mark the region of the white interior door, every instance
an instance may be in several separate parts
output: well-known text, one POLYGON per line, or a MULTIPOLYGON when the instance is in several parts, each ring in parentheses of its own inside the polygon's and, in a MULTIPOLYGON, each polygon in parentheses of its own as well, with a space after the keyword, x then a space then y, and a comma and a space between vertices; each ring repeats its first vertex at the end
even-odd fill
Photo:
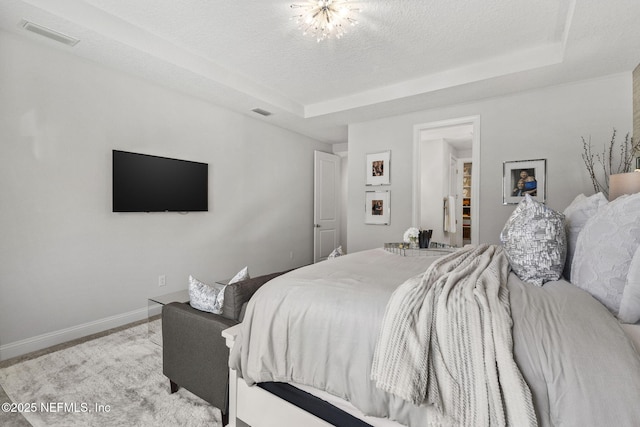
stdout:
POLYGON ((340 243, 340 157, 329 153, 314 151, 314 262, 324 260, 340 243))

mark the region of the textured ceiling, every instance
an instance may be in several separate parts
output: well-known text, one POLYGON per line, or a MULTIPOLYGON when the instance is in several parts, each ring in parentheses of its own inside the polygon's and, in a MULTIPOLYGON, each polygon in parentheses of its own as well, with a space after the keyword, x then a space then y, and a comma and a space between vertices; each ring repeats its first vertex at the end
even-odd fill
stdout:
POLYGON ((358 18, 360 23, 339 40, 331 39, 319 43, 296 28, 289 5, 296 0, 0 0, 0 28, 127 72, 329 143, 346 142, 346 124, 421 110, 619 72, 630 72, 640 61, 640 27, 636 24, 640 13, 640 0, 450 0, 446 1, 405 0, 384 0, 352 1, 363 9, 358 18), (27 32, 17 25, 23 18, 81 39, 73 49, 27 32), (257 107, 273 112, 267 119, 249 111, 257 107))

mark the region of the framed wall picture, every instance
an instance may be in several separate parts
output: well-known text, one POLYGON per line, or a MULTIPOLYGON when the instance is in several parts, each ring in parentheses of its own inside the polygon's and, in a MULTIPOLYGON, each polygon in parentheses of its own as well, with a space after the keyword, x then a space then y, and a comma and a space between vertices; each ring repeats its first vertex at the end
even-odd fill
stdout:
POLYGON ((512 161, 507 161, 503 163, 503 204, 516 204, 520 202, 526 193, 538 201, 544 203, 546 200, 546 159, 538 159, 536 160, 512 161))
POLYGON ((386 151, 384 152, 366 154, 366 185, 370 186, 375 185, 390 185, 390 151, 386 151))
POLYGON ((365 191, 365 224, 386 225, 390 225, 390 191, 387 190, 383 191, 365 191))

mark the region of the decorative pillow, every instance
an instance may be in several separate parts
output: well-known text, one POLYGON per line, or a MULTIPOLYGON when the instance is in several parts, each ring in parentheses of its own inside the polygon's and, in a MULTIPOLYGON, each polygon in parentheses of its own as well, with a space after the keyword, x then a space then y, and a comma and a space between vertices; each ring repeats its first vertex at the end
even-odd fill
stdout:
POLYGON ((640 321, 640 247, 635 253, 630 264, 626 285, 624 289, 620 306, 618 317, 623 323, 635 323, 640 321))
POLYGON ((343 255, 344 255, 342 248, 342 246, 337 247, 339 248, 334 249, 331 253, 327 258, 327 259, 331 259, 339 257, 343 255))
POLYGON ((609 202, 601 192, 588 197, 583 194, 578 195, 568 207, 564 210, 567 238, 567 255, 563 274, 566 280, 571 281, 570 273, 576 245, 579 234, 588 220, 603 206, 609 202))
POLYGON ((245 280, 250 279, 250 277, 248 271, 248 266, 246 266, 236 274, 228 283, 228 284, 232 284, 241 281, 245 280))
POLYGON ((563 272, 566 254, 566 234, 564 220, 564 215, 551 209, 537 201, 527 194, 516 208, 502 230, 500 237, 506 255, 515 274, 523 281, 541 286, 547 281, 558 280, 563 272))
MULTIPOLYGON (((637 217, 640 210, 640 193, 621 196, 602 207, 598 211, 592 218, 588 220, 578 237, 572 265, 571 276, 572 283, 590 293, 613 313, 618 316, 628 279, 631 264, 640 244, 640 222, 637 217)), ((632 285, 627 303, 630 304, 635 287, 632 285)), ((629 317, 628 305, 625 305, 625 317, 629 317)))
POLYGON ((210 312, 216 314, 221 314, 224 300, 224 290, 226 286, 214 283, 214 285, 210 285, 203 283, 191 276, 189 276, 189 287, 190 305, 194 308, 203 311, 210 312))

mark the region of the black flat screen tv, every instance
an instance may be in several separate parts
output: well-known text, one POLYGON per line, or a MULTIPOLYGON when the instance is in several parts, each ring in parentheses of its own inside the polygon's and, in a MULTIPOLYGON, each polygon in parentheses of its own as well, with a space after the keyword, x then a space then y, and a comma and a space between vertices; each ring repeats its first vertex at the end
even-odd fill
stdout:
POLYGON ((140 154, 117 150, 113 150, 113 212, 159 212, 172 211, 177 212, 208 211, 208 164, 204 163, 140 154))

